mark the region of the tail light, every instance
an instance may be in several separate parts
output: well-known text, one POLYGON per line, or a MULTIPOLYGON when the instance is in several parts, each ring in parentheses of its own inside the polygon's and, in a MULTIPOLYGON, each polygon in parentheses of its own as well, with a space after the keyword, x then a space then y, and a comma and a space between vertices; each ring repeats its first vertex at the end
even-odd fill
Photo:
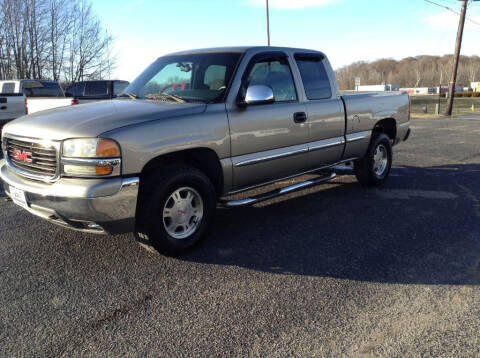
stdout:
POLYGON ((29 114, 28 107, 28 100, 29 99, 25 98, 25 114, 27 115, 29 114))
POLYGON ((79 104, 79 100, 77 99, 72 99, 71 101, 71 105, 78 105, 79 104))
POLYGON ((411 100, 412 100, 409 94, 408 96, 409 107, 408 110, 408 121, 412 120, 411 119, 411 100))

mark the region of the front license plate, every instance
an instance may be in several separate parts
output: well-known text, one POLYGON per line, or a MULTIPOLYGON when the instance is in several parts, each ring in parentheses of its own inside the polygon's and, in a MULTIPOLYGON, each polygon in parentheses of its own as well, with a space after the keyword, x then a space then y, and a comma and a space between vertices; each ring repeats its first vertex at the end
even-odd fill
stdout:
POLYGON ((9 188, 11 196, 12 199, 14 203, 22 207, 26 208, 28 207, 24 191, 11 186, 9 188))

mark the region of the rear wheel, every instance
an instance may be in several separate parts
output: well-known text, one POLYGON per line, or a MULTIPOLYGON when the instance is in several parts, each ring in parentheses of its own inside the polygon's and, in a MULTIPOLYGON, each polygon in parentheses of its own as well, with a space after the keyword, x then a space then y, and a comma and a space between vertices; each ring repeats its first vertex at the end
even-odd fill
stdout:
POLYGON ((216 205, 216 195, 215 190, 208 177, 203 173, 195 168, 184 166, 170 166, 158 170, 150 175, 146 180, 142 192, 139 223, 139 228, 151 245, 161 253, 170 256, 176 256, 187 251, 196 245, 205 236, 213 221, 216 205))
POLYGON ((383 184, 388 178, 392 163, 392 147, 390 139, 386 134, 380 133, 374 133, 372 139, 370 146, 365 157, 359 160, 355 161, 355 174, 358 180, 362 185, 369 186, 377 186, 383 184))

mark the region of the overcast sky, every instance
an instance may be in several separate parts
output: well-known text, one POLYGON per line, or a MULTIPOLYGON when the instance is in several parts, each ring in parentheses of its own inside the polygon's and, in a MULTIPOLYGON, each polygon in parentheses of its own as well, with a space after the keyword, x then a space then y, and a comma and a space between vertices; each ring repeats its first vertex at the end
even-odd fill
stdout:
MULTIPOLYGON (((451 12, 421 0, 271 0, 271 45, 317 49, 326 53, 335 69, 361 59, 369 61, 384 57, 399 59, 423 54, 442 55, 453 52, 459 16, 451 12)), ((132 80, 149 64, 162 55, 173 51, 206 47, 252 45, 266 45, 264 0, 94 0, 93 9, 105 27, 115 38, 114 51, 117 57, 117 66, 113 78, 132 80)), ((471 55, 480 55, 480 26, 467 21, 462 54, 471 55)), ((472 3, 468 17, 480 23, 480 2, 472 3)), ((432 0, 458 10, 462 2, 456 0, 432 0)))

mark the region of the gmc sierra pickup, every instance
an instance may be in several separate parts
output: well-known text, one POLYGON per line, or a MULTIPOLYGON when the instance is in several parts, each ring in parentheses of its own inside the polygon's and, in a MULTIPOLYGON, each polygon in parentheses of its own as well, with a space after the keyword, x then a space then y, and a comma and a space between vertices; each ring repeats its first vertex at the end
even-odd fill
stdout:
POLYGON ((323 53, 311 50, 273 47, 234 47, 181 52, 158 58, 115 100, 62 108, 19 118, 5 126, 2 139, 5 158, 0 164, 0 174, 6 194, 17 204, 34 214, 55 223, 78 230, 101 233, 134 232, 164 254, 177 255, 194 246, 207 232, 212 223, 216 206, 233 207, 252 204, 327 181, 335 177, 334 167, 342 163, 353 162, 356 176, 362 185, 379 185, 387 181, 392 163, 392 147, 409 137, 409 96, 403 93, 367 93, 341 96, 329 61, 323 53), (261 195, 228 201, 228 196, 306 173, 318 173, 316 178, 261 195), (186 86, 172 86, 183 82, 186 86))

